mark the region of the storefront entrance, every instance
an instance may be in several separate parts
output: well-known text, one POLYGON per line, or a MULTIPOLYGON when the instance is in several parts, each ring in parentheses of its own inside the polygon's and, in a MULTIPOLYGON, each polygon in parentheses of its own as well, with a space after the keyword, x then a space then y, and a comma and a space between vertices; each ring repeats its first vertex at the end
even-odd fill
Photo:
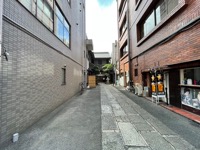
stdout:
POLYGON ((181 108, 181 104, 180 89, 178 85, 180 84, 180 74, 179 70, 170 70, 169 75, 169 92, 170 104, 177 107, 181 108))

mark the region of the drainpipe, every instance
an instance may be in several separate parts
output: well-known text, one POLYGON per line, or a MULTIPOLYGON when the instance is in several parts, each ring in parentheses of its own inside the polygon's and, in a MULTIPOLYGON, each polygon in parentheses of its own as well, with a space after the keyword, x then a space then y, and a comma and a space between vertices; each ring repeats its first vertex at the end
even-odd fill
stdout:
MULTIPOLYGON (((131 64, 130 60, 131 62, 131 58, 130 53, 131 55, 130 48, 130 37, 129 24, 130 24, 129 17, 129 0, 127 0, 127 14, 126 12, 127 16, 126 14, 127 22, 127 35, 128 33, 127 41, 128 51, 128 55, 129 69, 129 81, 132 81, 132 76, 130 75, 132 75, 131 71, 132 73, 131 64)), ((129 83, 130 85, 130 82, 129 83)))
POLYGON ((1 61, 2 53, 2 29, 3 15, 3 0, 1 0, 0 3, 0 59, 1 61))

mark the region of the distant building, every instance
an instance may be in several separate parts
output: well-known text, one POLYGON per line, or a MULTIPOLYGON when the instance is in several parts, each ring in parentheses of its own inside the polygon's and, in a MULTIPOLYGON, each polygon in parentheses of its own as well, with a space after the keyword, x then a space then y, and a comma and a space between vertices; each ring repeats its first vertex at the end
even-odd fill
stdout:
POLYGON ((111 58, 111 62, 114 66, 114 75, 113 79, 114 79, 116 83, 114 84, 118 84, 119 80, 119 57, 120 59, 119 54, 118 42, 116 40, 115 43, 112 43, 112 51, 111 58))
POLYGON ((17 132, 20 133, 22 132, 37 121, 42 117, 61 105, 78 92, 80 91, 80 83, 85 81, 84 73, 87 69, 86 62, 86 47, 91 46, 91 43, 86 44, 85 21, 85 0, 4 0, 0 0, 0 44, 1 48, 0 53, 1 54, 0 61, 0 145, 11 140, 13 134, 17 132))
POLYGON ((200 5, 200 0, 194 0, 190 1, 184 0, 159 0, 155 1, 149 0, 118 0, 119 39, 119 48, 121 53, 123 48, 124 42, 126 46, 126 39, 128 39, 129 55, 129 59, 126 60, 127 63, 130 62, 130 77, 134 82, 135 84, 139 84, 147 90, 150 96, 155 96, 161 93, 166 96, 162 100, 169 104, 192 112, 200 115, 200 100, 197 95, 200 91, 200 15, 199 11, 200 5))
POLYGON ((122 86, 127 86, 128 84, 130 74, 129 67, 129 63, 128 46, 129 43, 128 38, 128 32, 127 27, 128 23, 127 16, 127 0, 117 0, 117 6, 118 12, 117 10, 118 16, 118 37, 119 55, 120 60, 119 63, 119 71, 120 77, 119 84, 122 86))
POLYGON ((104 65, 110 63, 111 56, 110 56, 109 52, 94 52, 94 65, 98 66, 100 68, 104 65))
POLYGON ((106 82, 106 78, 107 78, 105 74, 103 73, 102 68, 105 64, 109 64, 111 59, 111 57, 109 53, 110 52, 94 52, 94 66, 97 66, 98 67, 100 71, 99 74, 95 75, 97 76, 97 82, 106 82))
POLYGON ((85 59, 86 61, 86 65, 85 65, 86 67, 84 71, 84 81, 85 81, 84 85, 86 88, 88 81, 88 76, 90 73, 91 68, 93 68, 94 64, 93 66, 94 62, 94 58, 93 47, 93 43, 92 39, 86 39, 86 53, 84 53, 84 58, 87 58, 85 59))

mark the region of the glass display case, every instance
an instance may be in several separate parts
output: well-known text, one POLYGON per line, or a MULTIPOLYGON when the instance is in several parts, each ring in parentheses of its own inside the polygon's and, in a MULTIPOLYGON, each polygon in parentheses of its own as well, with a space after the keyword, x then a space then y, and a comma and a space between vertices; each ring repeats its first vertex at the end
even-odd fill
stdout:
POLYGON ((197 68, 183 69, 180 71, 180 75, 181 83, 179 86, 181 87, 181 102, 183 108, 185 106, 188 107, 195 109, 199 111, 200 109, 200 67, 197 68))
POLYGON ((184 87, 181 87, 181 103, 184 105, 186 105, 193 108, 198 109, 200 110, 200 87, 199 89, 197 88, 193 88, 195 87, 190 88, 186 86, 187 87, 182 86, 184 87))

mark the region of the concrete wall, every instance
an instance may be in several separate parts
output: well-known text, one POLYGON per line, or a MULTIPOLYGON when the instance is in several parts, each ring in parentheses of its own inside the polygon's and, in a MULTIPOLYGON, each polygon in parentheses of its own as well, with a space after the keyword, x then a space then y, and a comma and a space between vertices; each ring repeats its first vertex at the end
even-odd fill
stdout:
POLYGON ((3 21, 3 45, 10 54, 7 62, 3 56, 1 60, 0 77, 0 145, 11 140, 12 134, 17 132, 21 133, 22 132, 42 117, 66 101, 80 90, 79 83, 82 82, 83 76, 82 72, 83 66, 83 52, 85 48, 85 34, 83 2, 81 6, 79 0, 71 0, 71 7, 67 1, 57 1, 63 11, 71 26, 71 47, 70 49, 66 46, 39 21, 16 0, 4 0, 3 13, 4 14, 3 21), (62 85, 62 69, 66 64, 66 85, 62 85))

